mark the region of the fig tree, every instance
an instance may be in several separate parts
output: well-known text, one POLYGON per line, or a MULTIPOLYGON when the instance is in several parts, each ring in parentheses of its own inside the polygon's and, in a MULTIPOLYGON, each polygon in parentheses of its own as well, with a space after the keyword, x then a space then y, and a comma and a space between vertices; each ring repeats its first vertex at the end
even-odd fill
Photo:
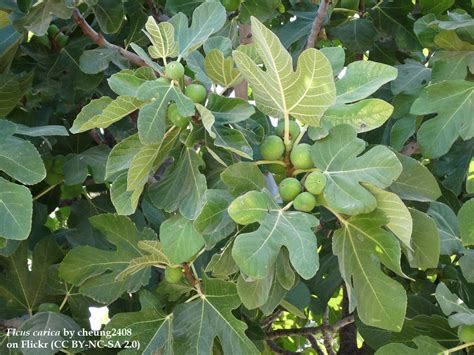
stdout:
POLYGON ((260 147, 260 152, 264 160, 277 160, 281 159, 285 150, 284 144, 281 138, 277 136, 267 136, 261 144, 260 147))
POLYGON ((202 103, 206 100, 207 92, 206 88, 203 85, 194 83, 189 85, 185 88, 185 95, 191 99, 194 103, 202 103))
POLYGON ((191 119, 191 117, 187 117, 183 116, 180 114, 177 106, 176 103, 171 103, 168 107, 167 112, 167 116, 171 123, 177 127, 180 128, 184 127, 188 125, 191 119))
POLYGON ((183 275, 183 272, 181 268, 177 267, 167 267, 165 270, 164 276, 166 281, 173 284, 178 283, 181 279, 183 275))
POLYGON ((294 200, 297 195, 301 193, 302 189, 300 181, 295 178, 284 178, 279 185, 279 190, 280 196, 284 202, 289 202, 294 200))
MULTIPOLYGON (((298 124, 294 121, 290 120, 289 122, 289 126, 290 140, 293 140, 297 138, 300 133, 300 128, 298 124)), ((280 120, 276 128, 275 129, 276 134, 281 137, 283 138, 284 136, 284 125, 285 127, 284 121, 280 120)))
POLYGON ((304 212, 309 212, 313 210, 316 205, 316 198, 311 193, 307 192, 303 192, 296 196, 296 197, 293 202, 293 205, 296 210, 304 212))
POLYGON ((303 144, 299 144, 293 147, 290 155, 290 159, 293 165, 297 169, 311 169, 314 165, 311 156, 311 145, 304 143, 303 144))
POLYGON ((469 343, 474 342, 474 325, 461 325, 458 329, 458 337, 461 342, 465 343, 469 343))
POLYGON ((168 63, 165 68, 165 75, 174 80, 180 80, 184 75, 185 70, 184 66, 180 63, 176 61, 175 61, 168 63))
POLYGON ((327 180, 326 176, 322 173, 319 171, 314 171, 308 175, 304 183, 304 185, 307 191, 315 195, 321 194, 323 191, 325 187, 327 180))

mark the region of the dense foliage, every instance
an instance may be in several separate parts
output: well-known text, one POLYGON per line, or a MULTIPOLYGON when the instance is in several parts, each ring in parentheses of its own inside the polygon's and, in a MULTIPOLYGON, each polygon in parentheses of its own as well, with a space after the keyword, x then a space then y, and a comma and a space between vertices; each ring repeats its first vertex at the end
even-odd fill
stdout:
MULTIPOLYGON (((90 307, 107 306, 110 319, 104 329, 112 331, 113 349, 62 348, 64 353, 225 354, 291 353, 342 354, 431 354, 467 351, 474 343, 474 211, 474 81, 474 2, 467 0, 265 0, 226 1, 0 0, 0 320, 0 354, 40 354, 33 349, 12 349, 10 343, 36 339, 30 331, 89 328, 90 307), (139 342, 140 350, 125 347, 139 342), (22 330, 14 336, 7 328, 22 330)), ((46 342, 59 336, 44 334, 40 338, 46 342)), ((61 345, 40 353, 53 355, 61 345)))

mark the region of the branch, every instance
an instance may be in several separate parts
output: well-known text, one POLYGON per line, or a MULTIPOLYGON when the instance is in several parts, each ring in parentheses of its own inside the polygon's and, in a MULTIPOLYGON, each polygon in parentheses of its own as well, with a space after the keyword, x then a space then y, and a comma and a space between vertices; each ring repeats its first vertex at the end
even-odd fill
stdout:
POLYGON ((97 33, 87 22, 84 18, 79 10, 76 8, 73 10, 72 17, 76 24, 81 28, 82 32, 99 46, 116 50, 125 58, 132 63, 138 66, 148 66, 143 59, 142 59, 137 55, 121 47, 116 45, 109 42, 104 38, 102 34, 97 33))
POLYGON ((327 306, 323 316, 323 325, 326 325, 325 326, 322 331, 323 337, 324 346, 328 355, 334 355, 334 352, 332 346, 332 340, 333 342, 332 336, 330 332, 328 332, 327 328, 329 325, 329 309, 327 306))
POLYGON ((354 322, 354 318, 352 315, 338 321, 333 324, 328 326, 322 325, 314 327, 310 327, 290 329, 280 329, 267 332, 266 337, 268 339, 274 339, 279 337, 294 336, 302 336, 311 335, 315 334, 322 333, 323 329, 327 330, 329 332, 336 332, 340 329, 354 322))
MULTIPOLYGON (((339 334, 339 347, 338 354, 351 354, 356 355, 360 354, 358 350, 357 343, 357 330, 354 323, 348 326, 340 329, 339 334)), ((349 315, 349 298, 347 288, 343 282, 342 288, 343 292, 343 296, 340 307, 341 307, 343 317, 349 315)))
POLYGON ((313 22, 310 34, 307 41, 306 48, 314 48, 319 34, 323 25, 324 19, 328 11, 329 6, 332 0, 321 0, 319 7, 313 22))
MULTIPOLYGON (((240 44, 248 44, 252 42, 251 28, 251 24, 240 24, 239 27, 240 44)), ((242 82, 235 86, 234 91, 235 89, 235 96, 246 100, 248 99, 248 82, 244 79, 242 82)))
POLYGON ((0 319, 0 330, 6 330, 14 328, 15 329, 19 329, 28 317, 26 316, 21 316, 23 317, 18 317, 10 319, 0 319))
POLYGON ((101 145, 105 143, 104 142, 100 136, 97 130, 95 129, 91 129, 89 132, 90 137, 92 138, 97 145, 101 145))
POLYGON ((415 154, 420 153, 420 148, 419 144, 415 141, 413 141, 408 143, 402 148, 403 149, 399 152, 404 155, 411 156, 415 154))
POLYGON ((313 335, 307 335, 306 337, 310 343, 312 348, 313 348, 317 355, 324 355, 324 354, 320 348, 320 347, 316 339, 313 335))
POLYGON ((300 353, 287 350, 282 348, 278 345, 272 340, 267 339, 266 341, 271 350, 276 354, 291 355, 296 354, 300 354, 300 353))
POLYGON ((261 322, 262 327, 267 328, 265 327, 271 326, 272 323, 279 317, 282 312, 283 311, 279 308, 277 308, 274 312, 267 317, 261 320, 260 324, 261 322))
POLYGON ((161 22, 165 22, 169 20, 169 17, 164 14, 162 14, 160 10, 155 4, 153 0, 147 0, 148 7, 149 7, 152 13, 153 18, 159 23, 161 22))

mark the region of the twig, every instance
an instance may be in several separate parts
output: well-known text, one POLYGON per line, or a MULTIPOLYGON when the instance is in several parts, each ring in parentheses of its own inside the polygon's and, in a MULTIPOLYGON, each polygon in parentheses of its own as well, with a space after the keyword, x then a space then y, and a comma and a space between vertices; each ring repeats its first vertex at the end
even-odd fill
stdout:
POLYGON ((325 348, 328 355, 334 355, 334 352, 332 348, 332 336, 327 330, 328 325, 329 327, 329 309, 327 306, 323 316, 323 323, 324 327, 322 331, 324 344, 325 348))
POLYGON ((280 329, 267 332, 266 337, 268 339, 274 339, 279 337, 294 336, 301 336, 312 335, 322 333, 324 327, 329 332, 333 333, 346 326, 354 322, 354 318, 352 315, 338 321, 333 324, 326 327, 322 325, 314 327, 296 328, 292 329, 280 329))
POLYGON ((317 354, 318 355, 324 355, 324 354, 320 348, 320 347, 316 339, 313 335, 307 335, 306 337, 317 354))
POLYGON ((93 139, 96 144, 100 145, 104 144, 103 140, 102 139, 98 133, 99 132, 95 129, 91 129, 89 132, 90 137, 93 139))
POLYGON ((18 330, 28 317, 26 316, 21 316, 23 317, 18 317, 10 319, 0 319, 0 330, 5 329, 5 330, 13 328, 18 330))
POLYGON ((155 20, 159 23, 160 22, 165 22, 169 20, 169 17, 162 13, 161 13, 160 9, 156 6, 153 0, 147 0, 148 7, 149 7, 155 20))
POLYGON ((79 10, 75 8, 72 13, 72 17, 77 25, 81 28, 82 32, 99 46, 108 48, 116 50, 125 58, 132 63, 138 66, 147 66, 144 60, 137 55, 121 47, 116 45, 109 42, 104 38, 102 34, 96 32, 87 22, 84 18, 79 10))
POLYGON ((273 341, 274 340, 267 339, 266 341, 271 350, 275 353, 278 354, 288 355, 299 354, 298 352, 295 352, 287 350, 282 348, 273 341))
POLYGON ((313 22, 310 34, 307 41, 306 48, 314 48, 319 34, 323 25, 324 19, 328 11, 329 6, 332 0, 321 0, 319 7, 313 22))
POLYGON ((184 272, 185 276, 190 284, 195 288, 200 296, 202 296, 202 292, 199 280, 196 278, 188 263, 183 263, 184 272))
POLYGON ((37 195, 33 197, 33 201, 37 200, 52 190, 57 186, 62 183, 62 179, 61 182, 58 183, 50 186, 41 192, 37 195))
POLYGON ((400 152, 400 153, 404 155, 411 156, 415 154, 420 153, 420 147, 418 143, 416 142, 409 142, 404 146, 400 152))
POLYGON ((271 325, 280 315, 282 311, 281 309, 277 308, 274 312, 267 317, 263 319, 260 323, 262 326, 263 327, 265 328, 271 325))
MULTIPOLYGON (((251 26, 250 24, 240 24, 239 26, 240 44, 248 44, 252 43, 251 26)), ((247 100, 248 98, 248 81, 244 80, 237 85, 236 85, 234 89, 235 91, 235 96, 242 99, 247 100)))
MULTIPOLYGON (((348 326, 340 329, 339 334, 339 347, 338 354, 352 354, 356 355, 360 353, 357 344, 357 330, 354 323, 348 326)), ((346 285, 344 283, 342 286, 343 292, 343 296, 341 304, 342 316, 346 316, 349 315, 349 297, 346 285)))
POLYGON ((465 343, 460 345, 453 348, 448 349, 440 353, 443 355, 447 355, 451 353, 474 346, 474 342, 468 342, 470 343, 465 343))

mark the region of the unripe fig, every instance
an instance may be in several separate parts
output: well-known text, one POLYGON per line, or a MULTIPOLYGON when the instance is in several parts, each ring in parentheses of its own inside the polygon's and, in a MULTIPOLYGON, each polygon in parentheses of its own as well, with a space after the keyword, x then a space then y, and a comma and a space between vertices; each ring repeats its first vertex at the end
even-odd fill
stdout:
POLYGON ((304 212, 309 212, 313 210, 316 205, 316 198, 311 193, 307 192, 303 192, 296 196, 296 197, 293 202, 293 206, 296 210, 304 212))
POLYGON ((66 45, 69 39, 70 38, 66 35, 62 33, 60 33, 56 36, 55 40, 58 45, 59 48, 64 48, 66 45))
POLYGON ((307 191, 315 195, 317 195, 322 193, 326 185, 327 179, 325 175, 319 171, 314 171, 308 175, 304 183, 304 185, 307 191))
POLYGON ((458 329, 458 337, 461 342, 465 343, 469 343, 474 342, 474 325, 460 325, 458 329))
MULTIPOLYGON (((298 124, 294 121, 290 120, 289 122, 289 126, 290 140, 292 140, 292 141, 297 138, 300 133, 300 128, 298 124)), ((284 125, 285 127, 284 121, 280 120, 275 130, 276 134, 281 137, 283 138, 284 136, 284 125)))
POLYGON ((44 35, 42 36, 35 36, 34 38, 36 42, 50 49, 51 49, 51 44, 48 36, 44 35))
POLYGON ((314 165, 311 156, 311 145, 304 143, 303 144, 299 144, 293 147, 290 155, 290 159, 293 165, 297 169, 311 169, 314 165))
POLYGON ((47 30, 47 34, 52 38, 55 38, 57 34, 61 31, 60 30, 55 24, 51 24, 48 28, 47 30))
POLYGON ((261 144, 260 147, 260 152, 262 156, 265 160, 277 160, 281 159, 285 150, 284 144, 281 138, 277 136, 267 136, 261 144))
POLYGON ((279 185, 279 190, 280 196, 284 202, 288 202, 292 201, 301 193, 302 189, 300 181, 295 178, 284 178, 279 185))
POLYGON ((184 75, 185 70, 184 66, 180 63, 176 61, 175 61, 168 63, 165 68, 165 73, 168 77, 172 79, 177 80, 181 79, 184 75))
POLYGON ((177 267, 167 267, 165 270, 164 276, 166 281, 173 284, 178 283, 181 279, 183 275, 183 272, 181 268, 177 267))
POLYGON ((191 99, 194 103, 202 103, 206 100, 207 92, 206 88, 203 85, 194 83, 189 85, 185 88, 185 95, 191 99))
POLYGON ((185 117, 180 114, 178 109, 176 103, 171 103, 168 107, 167 112, 167 116, 171 123, 177 127, 180 128, 184 127, 188 125, 191 119, 191 117, 185 117))

